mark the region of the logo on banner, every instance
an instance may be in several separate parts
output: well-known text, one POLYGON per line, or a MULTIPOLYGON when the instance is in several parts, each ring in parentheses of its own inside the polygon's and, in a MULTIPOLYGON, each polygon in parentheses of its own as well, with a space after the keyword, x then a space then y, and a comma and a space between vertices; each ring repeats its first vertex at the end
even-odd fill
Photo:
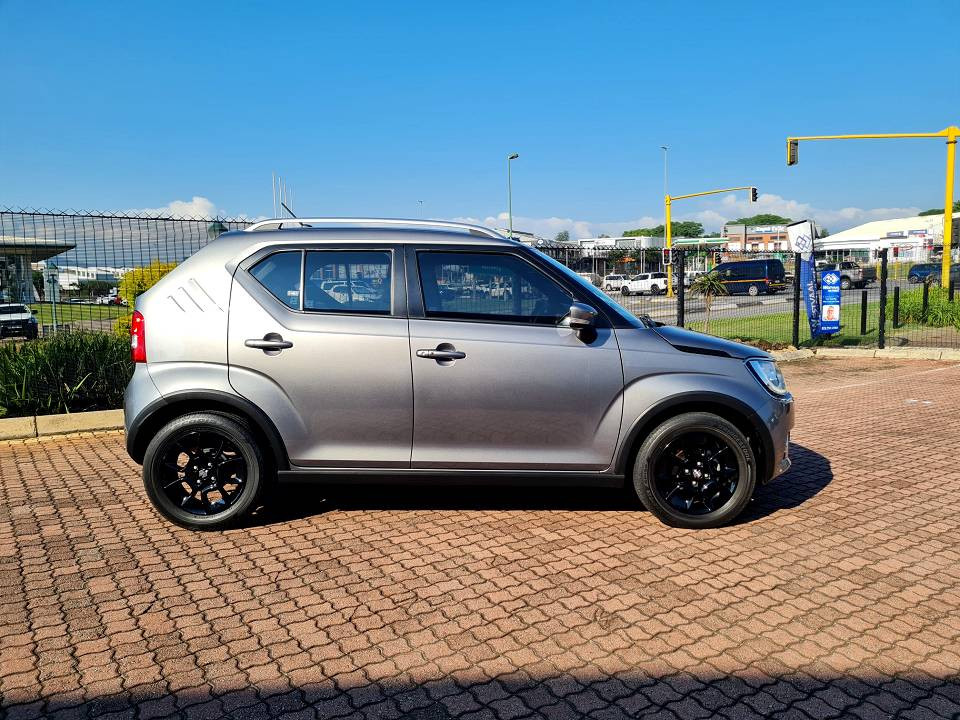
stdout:
POLYGON ((823 275, 823 283, 826 285, 836 285, 839 283, 840 277, 834 273, 829 271, 823 275))

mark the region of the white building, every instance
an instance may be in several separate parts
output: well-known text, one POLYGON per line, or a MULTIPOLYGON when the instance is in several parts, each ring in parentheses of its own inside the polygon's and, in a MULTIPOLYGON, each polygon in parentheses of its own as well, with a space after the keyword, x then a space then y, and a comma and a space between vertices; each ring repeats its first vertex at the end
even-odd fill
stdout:
MULTIPOLYGON (((826 256, 832 259, 847 257, 869 260, 876 259, 878 250, 887 248, 889 260, 917 262, 942 254, 943 236, 943 214, 874 221, 817 240, 817 250, 825 252, 826 256)), ((960 212, 953 214, 953 252, 955 259, 958 253, 957 242, 960 231, 960 212)))
MULTIPOLYGON (((81 281, 103 281, 113 283, 117 283, 122 275, 132 269, 124 267, 95 266, 91 267, 81 266, 57 265, 59 288, 67 290, 77 290, 81 281)), ((41 261, 33 264, 33 269, 44 271, 46 263, 41 261)))

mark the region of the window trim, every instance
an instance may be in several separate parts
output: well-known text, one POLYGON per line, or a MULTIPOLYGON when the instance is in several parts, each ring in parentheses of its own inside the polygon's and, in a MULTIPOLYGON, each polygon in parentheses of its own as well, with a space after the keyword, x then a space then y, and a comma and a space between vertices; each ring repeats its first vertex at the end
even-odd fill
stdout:
POLYGON ((417 298, 419 302, 417 318, 434 321, 479 323, 518 326, 530 328, 538 327, 547 328, 561 327, 566 314, 554 323, 533 322, 528 319, 502 319, 506 317, 513 318, 518 316, 491 315, 475 313, 462 313, 439 315, 429 314, 427 310, 419 258, 420 254, 466 254, 508 256, 514 258, 527 265, 546 279, 570 299, 571 304, 578 300, 577 295, 548 272, 535 263, 509 248, 493 248, 486 246, 409 246, 413 261, 408 263, 408 277, 413 276, 418 287, 417 298))

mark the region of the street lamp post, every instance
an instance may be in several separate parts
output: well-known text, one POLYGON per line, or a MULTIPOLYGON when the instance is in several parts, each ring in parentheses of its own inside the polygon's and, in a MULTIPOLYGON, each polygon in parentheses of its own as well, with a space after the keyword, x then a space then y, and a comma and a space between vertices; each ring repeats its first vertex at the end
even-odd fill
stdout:
POLYGON ((798 141, 819 140, 873 139, 926 138, 945 138, 947 148, 945 194, 945 204, 943 222, 943 254, 941 268, 941 282, 943 287, 949 287, 950 278, 952 247, 953 205, 954 183, 957 140, 960 136, 960 127, 950 126, 941 131, 932 133, 901 133, 801 136, 787 138, 787 166, 795 165, 798 161, 798 141))
POLYGON ((511 165, 511 161, 517 159, 520 155, 515 152, 507 156, 508 182, 508 207, 509 235, 512 240, 513 238, 512 221, 512 186, 511 165))
MULTIPOLYGON (((665 227, 665 242, 667 249, 672 249, 671 207, 674 200, 685 199, 742 190, 747 190, 750 194, 751 202, 755 201, 756 193, 756 188, 753 186, 739 186, 737 187, 727 188, 674 196, 665 193, 665 216, 666 220, 665 227)), ((671 262, 667 267, 667 293, 668 297, 674 297, 673 289, 672 256, 671 262)))

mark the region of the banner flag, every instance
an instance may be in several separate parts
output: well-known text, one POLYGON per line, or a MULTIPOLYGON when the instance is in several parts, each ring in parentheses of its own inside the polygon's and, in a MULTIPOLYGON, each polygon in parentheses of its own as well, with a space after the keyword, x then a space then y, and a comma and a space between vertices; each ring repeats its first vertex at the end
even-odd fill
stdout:
POLYGON ((814 243, 816 236, 816 229, 813 221, 807 220, 794 223, 787 226, 788 237, 792 251, 801 255, 800 277, 795 280, 800 282, 804 297, 811 337, 817 337, 821 334, 820 325, 820 295, 818 291, 814 257, 814 243))

